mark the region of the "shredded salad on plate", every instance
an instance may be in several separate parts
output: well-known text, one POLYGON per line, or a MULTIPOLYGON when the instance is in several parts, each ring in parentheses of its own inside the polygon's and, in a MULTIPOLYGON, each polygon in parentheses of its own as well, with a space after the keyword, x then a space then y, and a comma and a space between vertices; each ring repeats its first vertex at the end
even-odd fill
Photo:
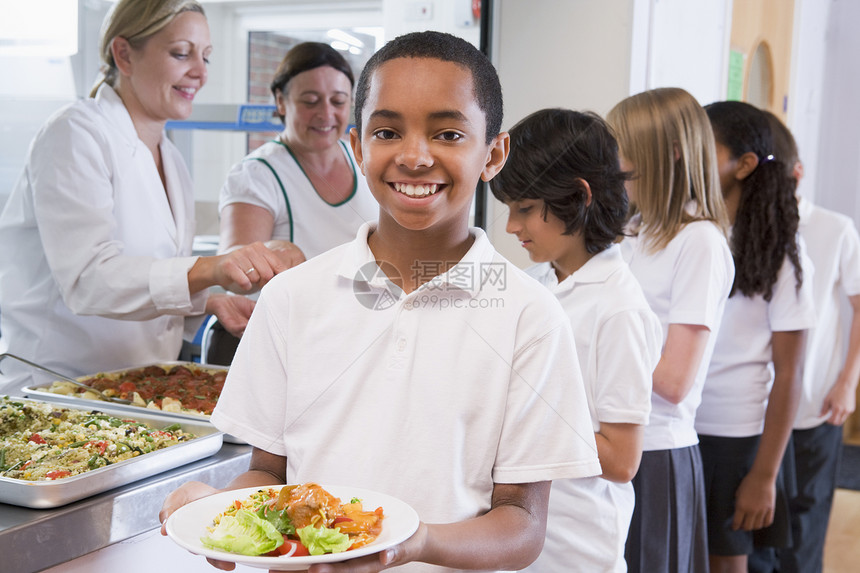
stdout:
POLYGON ((381 507, 371 511, 364 510, 361 500, 354 498, 345 504, 316 483, 261 488, 247 498, 235 501, 215 517, 207 535, 200 540, 206 547, 249 556, 303 556, 342 552, 364 546, 374 541, 382 531, 383 511, 381 507))

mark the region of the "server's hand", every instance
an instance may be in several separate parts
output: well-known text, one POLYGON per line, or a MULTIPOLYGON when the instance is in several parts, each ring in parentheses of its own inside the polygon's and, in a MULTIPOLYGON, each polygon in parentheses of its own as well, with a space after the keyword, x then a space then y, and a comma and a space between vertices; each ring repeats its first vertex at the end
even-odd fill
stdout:
POLYGON ((253 310, 256 304, 256 302, 243 296, 235 295, 216 294, 209 297, 206 307, 206 313, 215 315, 223 327, 232 335, 240 338, 244 331, 253 310))

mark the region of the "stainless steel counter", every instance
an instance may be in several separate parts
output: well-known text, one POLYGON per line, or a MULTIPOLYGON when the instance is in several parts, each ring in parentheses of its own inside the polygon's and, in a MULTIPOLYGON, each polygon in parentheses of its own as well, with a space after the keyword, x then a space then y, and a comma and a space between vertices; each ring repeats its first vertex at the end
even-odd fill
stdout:
POLYGON ((158 514, 163 501, 168 494, 186 481, 198 480, 220 488, 247 469, 251 452, 250 446, 225 444, 216 454, 204 459, 59 508, 40 510, 0 504, 0 553, 3 571, 26 573, 38 571, 70 560, 153 529, 159 525, 158 514))

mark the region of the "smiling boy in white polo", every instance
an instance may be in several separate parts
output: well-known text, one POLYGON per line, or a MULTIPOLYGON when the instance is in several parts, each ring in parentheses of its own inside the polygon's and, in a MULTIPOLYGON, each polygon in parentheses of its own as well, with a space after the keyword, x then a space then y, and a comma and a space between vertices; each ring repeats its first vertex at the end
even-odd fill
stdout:
MULTIPOLYGON (((350 134, 356 157, 380 206, 379 224, 363 226, 355 240, 283 273, 264 290, 238 350, 212 422, 256 447, 250 470, 235 480, 231 487, 312 481, 373 489, 401 498, 416 509, 422 522, 413 537, 390 550, 341 564, 313 566, 310 571, 350 571, 359 562, 373 570, 404 564, 403 571, 515 570, 526 566, 538 556, 544 535, 550 480, 601 474, 583 386, 569 324, 557 301, 549 292, 499 255, 482 230, 468 227, 470 206, 478 179, 489 180, 503 167, 507 154, 507 134, 500 133, 502 100, 498 77, 488 59, 469 43, 448 34, 422 32, 397 38, 371 57, 358 83, 356 98, 357 128, 350 134)), ((213 491, 197 483, 168 497, 162 517, 181 503, 213 491)))

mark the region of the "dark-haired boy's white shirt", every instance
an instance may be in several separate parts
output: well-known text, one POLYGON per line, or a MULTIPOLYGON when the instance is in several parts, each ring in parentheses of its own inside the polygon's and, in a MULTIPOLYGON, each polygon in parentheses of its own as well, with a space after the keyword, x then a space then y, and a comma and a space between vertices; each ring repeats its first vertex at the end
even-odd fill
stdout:
MULTIPOLYGON (((541 263, 526 270, 558 297, 571 324, 583 373, 593 430, 599 431, 601 423, 623 423, 647 425, 651 406, 652 373, 660 358, 662 339, 660 321, 650 308, 636 279, 623 259, 618 244, 595 255, 584 265, 560 283, 551 263, 541 263)), ((601 572, 625 572, 624 547, 634 506, 633 484, 611 482, 599 476, 582 479, 559 480, 552 483, 546 542, 542 554, 527 571, 536 573, 562 571, 601 572)))
MULTIPOLYGON (((424 522, 456 522, 485 513, 490 507, 493 483, 524 483, 601 474, 582 379, 568 320, 552 294, 499 255, 479 228, 470 230, 476 241, 457 266, 406 296, 374 270, 374 257, 366 242, 371 226, 364 225, 354 240, 277 276, 264 289, 238 350, 212 420, 217 426, 259 448, 287 458, 287 481, 350 485, 386 492, 411 504, 424 522)), ((403 571, 446 571, 426 564, 409 564, 403 571)))

